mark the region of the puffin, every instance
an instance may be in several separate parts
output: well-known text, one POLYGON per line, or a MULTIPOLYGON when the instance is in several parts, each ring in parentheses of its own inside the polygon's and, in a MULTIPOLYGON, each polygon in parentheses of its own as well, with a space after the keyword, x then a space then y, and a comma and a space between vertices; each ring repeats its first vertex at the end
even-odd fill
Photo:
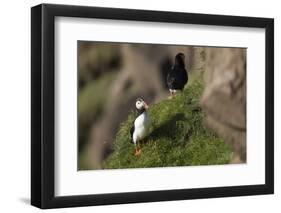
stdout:
POLYGON ((169 89, 171 97, 173 97, 173 96, 177 91, 178 90, 182 91, 187 83, 188 81, 188 74, 185 68, 185 55, 182 53, 178 53, 175 57, 175 62, 167 76, 166 82, 167 80, 167 85, 169 89))
POLYGON ((135 146, 135 156, 137 156, 141 154, 141 149, 139 143, 140 141, 146 137, 149 129, 150 123, 150 118, 148 112, 147 113, 148 106, 144 100, 140 98, 137 98, 135 106, 136 104, 137 113, 138 115, 134 121, 132 126, 130 130, 131 140, 132 138, 131 143, 133 143, 135 146))

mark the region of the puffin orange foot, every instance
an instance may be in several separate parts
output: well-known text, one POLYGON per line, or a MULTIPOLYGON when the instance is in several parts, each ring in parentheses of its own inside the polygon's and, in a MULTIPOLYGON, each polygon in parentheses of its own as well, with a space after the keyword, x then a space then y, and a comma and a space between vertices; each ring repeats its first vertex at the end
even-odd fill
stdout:
POLYGON ((136 149, 135 152, 136 153, 133 155, 138 156, 141 154, 141 149, 136 149))

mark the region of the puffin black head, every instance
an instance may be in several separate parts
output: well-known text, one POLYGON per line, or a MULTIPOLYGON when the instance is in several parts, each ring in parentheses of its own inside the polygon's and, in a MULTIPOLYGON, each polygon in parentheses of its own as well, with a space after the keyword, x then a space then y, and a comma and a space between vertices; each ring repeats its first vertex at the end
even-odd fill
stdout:
POLYGON ((182 53, 178 53, 175 58, 175 65, 181 66, 184 67, 185 65, 185 55, 182 53))
POLYGON ((143 99, 139 98, 136 100, 136 107, 139 113, 141 113, 145 111, 147 108, 148 110, 148 106, 143 99))

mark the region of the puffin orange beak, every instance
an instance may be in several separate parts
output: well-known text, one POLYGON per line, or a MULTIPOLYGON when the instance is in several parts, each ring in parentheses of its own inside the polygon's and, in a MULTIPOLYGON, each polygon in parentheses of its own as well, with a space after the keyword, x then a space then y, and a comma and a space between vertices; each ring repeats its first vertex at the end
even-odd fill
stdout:
POLYGON ((144 102, 144 108, 147 109, 150 107, 144 102))

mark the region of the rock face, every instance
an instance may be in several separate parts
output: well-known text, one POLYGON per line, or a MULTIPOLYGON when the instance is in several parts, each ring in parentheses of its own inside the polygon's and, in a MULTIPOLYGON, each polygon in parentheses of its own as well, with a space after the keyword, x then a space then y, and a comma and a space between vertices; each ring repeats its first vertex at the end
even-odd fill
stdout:
POLYGON ((238 48, 205 48, 206 59, 205 63, 204 80, 206 84, 204 92, 201 99, 201 104, 203 109, 206 113, 206 120, 205 118, 206 125, 214 130, 220 135, 225 138, 226 142, 230 143, 233 147, 235 151, 233 163, 246 162, 246 49, 238 48))

